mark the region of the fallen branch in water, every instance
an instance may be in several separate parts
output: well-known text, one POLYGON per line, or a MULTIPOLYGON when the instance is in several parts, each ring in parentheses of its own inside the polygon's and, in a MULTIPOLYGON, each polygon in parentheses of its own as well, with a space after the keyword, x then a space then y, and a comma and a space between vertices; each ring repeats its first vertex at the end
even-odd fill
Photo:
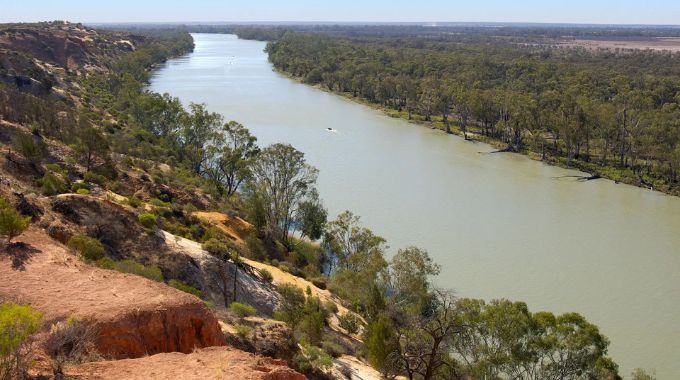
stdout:
POLYGON ((593 175, 587 176, 567 175, 555 177, 552 177, 552 179, 569 178, 576 178, 578 182, 579 181, 588 181, 602 178, 599 174, 595 173, 593 175))

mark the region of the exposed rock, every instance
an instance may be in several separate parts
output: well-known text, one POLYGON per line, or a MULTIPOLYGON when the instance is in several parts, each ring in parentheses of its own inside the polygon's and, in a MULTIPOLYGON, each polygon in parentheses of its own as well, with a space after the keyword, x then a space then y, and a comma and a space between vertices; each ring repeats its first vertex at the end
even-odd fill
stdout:
MULTIPOLYGON (((203 292, 209 295, 215 302, 216 307, 223 308, 222 280, 218 274, 220 270, 219 260, 203 250, 201 244, 187 239, 175 236, 162 230, 166 245, 171 253, 169 257, 175 256, 189 259, 192 265, 184 269, 193 271, 190 277, 203 292)), ((239 268, 237 287, 237 301, 246 303, 256 308, 259 314, 271 316, 280 302, 280 295, 268 284, 263 283, 253 274, 251 265, 244 265, 239 268)), ((228 299, 233 300, 231 281, 233 279, 234 263, 229 262, 224 264, 227 272, 228 290, 228 299)))
MULTIPOLYGON (((257 317, 249 317, 239 322, 248 325, 251 329, 250 333, 244 337, 238 335, 229 328, 226 334, 228 343, 242 350, 278 359, 290 360, 299 350, 299 346, 291 328, 283 322, 257 317)), ((230 326, 223 326, 223 332, 225 327, 230 326)))
POLYGON ((172 380, 181 379, 202 379, 277 380, 303 380, 307 377, 286 366, 285 361, 257 356, 228 347, 212 347, 198 350, 190 354, 172 353, 165 353, 137 359, 132 359, 96 362, 67 367, 64 373, 70 377, 104 380, 116 380, 120 379, 133 380, 166 379, 172 380))

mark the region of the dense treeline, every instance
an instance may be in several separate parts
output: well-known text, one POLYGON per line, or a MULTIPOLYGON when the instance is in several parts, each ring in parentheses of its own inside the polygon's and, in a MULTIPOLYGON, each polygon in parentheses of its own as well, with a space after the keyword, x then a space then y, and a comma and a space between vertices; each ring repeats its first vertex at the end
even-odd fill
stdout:
MULTIPOLYGON (((305 32, 317 32, 342 36, 395 37, 411 37, 416 36, 430 38, 449 38, 453 35, 459 36, 485 36, 493 38, 503 37, 507 39, 543 41, 547 39, 568 39, 572 38, 595 39, 599 38, 614 39, 646 39, 658 37, 680 37, 680 29, 670 26, 593 25, 494 23, 437 23, 433 25, 418 23, 357 24, 347 23, 327 23, 319 24, 249 25, 243 24, 182 25, 188 31, 198 33, 235 33, 243 38, 269 41, 280 38, 286 31, 305 32)), ((162 27, 174 29, 178 26, 169 24, 162 27)), ((159 25, 154 24, 145 27, 158 29, 159 25)), ((145 28, 143 25, 134 28, 145 28)))
POLYGON ((321 33, 301 33, 289 32, 266 46, 270 59, 275 67, 309 83, 322 85, 332 91, 350 94, 414 120, 435 123, 450 133, 457 129, 467 138, 501 141, 507 151, 533 151, 545 160, 578 167, 596 174, 673 193, 678 193, 678 171, 680 167, 680 65, 677 53, 644 51, 590 51, 583 49, 564 49, 510 43, 490 36, 458 35, 437 38, 368 36, 356 37, 333 36, 321 33))

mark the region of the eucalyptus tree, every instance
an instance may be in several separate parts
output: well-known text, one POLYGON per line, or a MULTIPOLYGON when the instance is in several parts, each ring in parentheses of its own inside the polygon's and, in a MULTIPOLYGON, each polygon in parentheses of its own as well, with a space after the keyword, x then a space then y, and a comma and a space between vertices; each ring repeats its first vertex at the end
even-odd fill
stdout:
POLYGON ((207 150, 208 157, 202 170, 207 178, 214 184, 220 194, 230 196, 236 192, 244 181, 250 176, 250 169, 260 150, 256 143, 257 139, 249 131, 246 127, 234 121, 230 121, 223 126, 221 130, 217 132, 207 150))
POLYGON ((318 170, 306 162, 304 154, 288 144, 273 144, 263 149, 258 156, 252 163, 245 193, 246 197, 257 203, 263 224, 263 233, 273 240, 279 241, 289 249, 293 248, 290 236, 300 222, 300 206, 306 201, 317 194, 315 190, 318 170))
POLYGON ((192 171, 197 174, 202 174, 205 167, 205 163, 208 159, 208 144, 218 136, 217 131, 222 122, 222 116, 216 113, 209 112, 205 105, 192 103, 190 106, 190 112, 183 117, 178 134, 180 160, 185 162, 192 171))

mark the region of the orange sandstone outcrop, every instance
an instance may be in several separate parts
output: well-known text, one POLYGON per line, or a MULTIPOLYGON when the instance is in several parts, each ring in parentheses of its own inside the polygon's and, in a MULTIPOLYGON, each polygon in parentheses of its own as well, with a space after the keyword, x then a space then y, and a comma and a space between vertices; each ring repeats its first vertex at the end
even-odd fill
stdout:
POLYGON ((142 358, 87 363, 66 368, 65 373, 66 377, 94 379, 101 380, 138 380, 161 379, 174 380, 178 379, 269 380, 305 380, 305 376, 287 367, 284 361, 261 357, 228 347, 212 347, 198 350, 190 354, 172 353, 164 353, 142 358))
POLYGON ((39 230, 32 228, 15 240, 23 244, 11 248, 8 253, 0 253, 0 302, 11 301, 27 304, 44 313, 45 328, 49 328, 51 322, 63 319, 74 313, 79 318, 91 319, 97 328, 96 345, 101 353, 110 358, 131 358, 176 351, 188 353, 197 348, 222 345, 226 342, 216 319, 200 299, 160 283, 137 276, 93 267, 83 263, 63 246, 39 230))

